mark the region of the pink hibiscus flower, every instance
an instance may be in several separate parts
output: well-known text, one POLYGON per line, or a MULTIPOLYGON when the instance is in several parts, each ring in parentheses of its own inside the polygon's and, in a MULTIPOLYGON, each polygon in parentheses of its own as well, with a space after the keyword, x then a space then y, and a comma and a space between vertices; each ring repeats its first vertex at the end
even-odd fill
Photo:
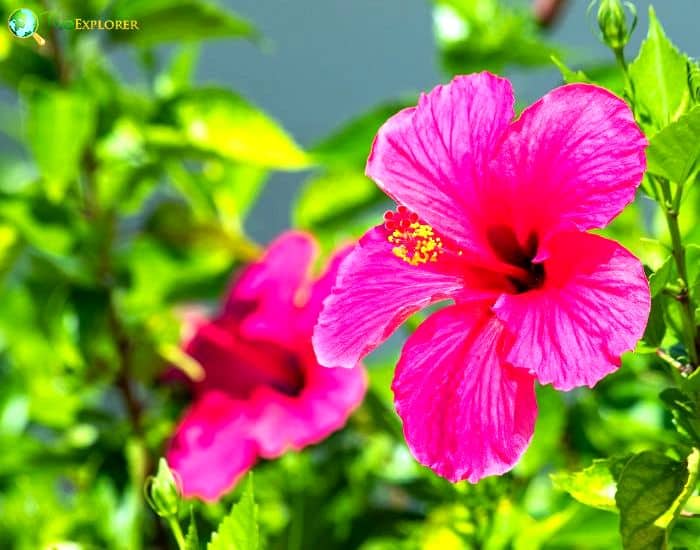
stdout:
POLYGON ((411 313, 436 302, 449 299, 455 303, 430 315, 410 337, 403 348, 393 382, 396 405, 411 452, 422 463, 452 481, 467 479, 473 483, 485 476, 506 472, 517 462, 532 437, 537 410, 534 380, 565 391, 581 385, 591 386, 620 365, 620 354, 633 348, 644 331, 650 307, 649 288, 640 262, 617 243, 583 231, 604 226, 632 200, 645 170, 645 140, 623 100, 593 85, 568 85, 553 90, 513 120, 513 93, 509 81, 487 73, 459 77, 421 97, 417 106, 395 114, 378 131, 365 172, 400 206, 385 215, 385 223, 369 230, 342 264, 333 291, 325 302, 314 335, 315 350, 321 365, 352 366, 391 334, 411 313))
POLYGON ((347 251, 336 254, 325 273, 316 281, 309 280, 309 270, 318 252, 312 236, 298 232, 288 232, 272 243, 261 260, 245 269, 232 286, 220 313, 214 319, 189 319, 192 334, 185 343, 185 351, 201 364, 205 375, 202 381, 193 384, 194 402, 178 426, 167 452, 167 461, 179 475, 183 495, 213 501, 231 488, 259 457, 276 458, 289 449, 300 449, 323 439, 344 425, 349 415, 361 402, 367 386, 363 366, 354 365, 349 369, 321 367, 316 361, 311 344, 311 334, 324 298, 328 295, 340 261, 347 251))

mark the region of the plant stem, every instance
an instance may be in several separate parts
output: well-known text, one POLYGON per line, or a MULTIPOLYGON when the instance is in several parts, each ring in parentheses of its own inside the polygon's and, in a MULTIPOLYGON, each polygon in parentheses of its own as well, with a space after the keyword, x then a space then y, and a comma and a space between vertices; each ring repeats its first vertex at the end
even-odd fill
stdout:
POLYGON ((664 178, 658 178, 650 175, 649 179, 657 181, 663 195, 662 208, 665 216, 671 239, 671 251, 677 270, 681 288, 677 300, 681 309, 682 330, 691 366, 696 369, 698 365, 698 352, 696 348, 696 329, 694 319, 694 308, 688 291, 689 287, 689 280, 685 256, 685 248, 683 244, 678 221, 678 208, 684 186, 679 185, 675 196, 672 195, 670 182, 664 178))
MULTIPOLYGON (((698 367, 698 351, 696 347, 696 328, 694 318, 694 309, 689 292, 688 276, 685 258, 685 249, 683 245, 678 222, 679 209, 682 197, 683 187, 682 183, 677 186, 676 195, 672 194, 670 182, 666 178, 657 177, 647 173, 648 178, 651 184, 658 203, 660 204, 664 213, 672 242, 671 252, 676 265, 680 282, 681 291, 676 298, 680 306, 683 338, 687 350, 691 368, 693 370, 698 367)), ((623 48, 613 49, 617 61, 624 75, 628 88, 632 109, 637 120, 639 115, 635 99, 634 84, 630 78, 628 65, 625 59, 623 48)))
POLYGON ((171 516, 167 518, 168 524, 180 550, 186 550, 186 543, 185 538, 180 525, 175 516, 171 516))
MULTIPOLYGON (((60 41, 60 37, 54 25, 49 25, 49 46, 51 51, 51 55, 57 74, 59 83, 64 86, 68 85, 70 81, 70 72, 60 41)), ((45 11, 49 11, 48 1, 44 0, 41 2, 45 11)))

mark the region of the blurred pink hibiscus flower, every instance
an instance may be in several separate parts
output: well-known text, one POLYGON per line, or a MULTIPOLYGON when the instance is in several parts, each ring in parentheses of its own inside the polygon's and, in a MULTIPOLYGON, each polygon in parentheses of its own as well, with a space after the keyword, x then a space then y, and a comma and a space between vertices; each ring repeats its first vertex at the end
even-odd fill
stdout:
POLYGON ((512 87, 508 81, 488 73, 461 76, 421 97, 417 106, 395 114, 377 132, 365 173, 400 206, 385 215, 384 223, 368 231, 340 266, 337 281, 321 313, 314 334, 314 348, 321 364, 351 367, 386 338, 411 314, 432 303, 449 299, 455 303, 430 315, 406 341, 393 380, 395 402, 409 447, 417 459, 451 481, 479 479, 511 469, 532 438, 537 411, 534 380, 565 390, 595 383, 619 366, 621 353, 633 348, 643 333, 651 304, 648 286, 641 263, 617 243, 584 231, 605 226, 632 200, 645 170, 645 140, 623 100, 594 85, 576 84, 556 88, 514 118, 512 87))
POLYGON ((361 403, 366 387, 365 371, 361 365, 353 365, 351 369, 321 367, 315 359, 311 344, 311 334, 324 298, 329 292, 340 261, 347 251, 339 253, 332 259, 326 272, 316 281, 309 279, 309 271, 317 252, 312 236, 299 232, 288 232, 272 243, 260 261, 247 267, 232 285, 219 314, 210 320, 195 314, 188 315, 190 335, 184 345, 186 352, 201 364, 205 377, 193 385, 194 403, 184 416, 176 430, 167 452, 167 460, 179 476, 182 491, 186 496, 214 500, 230 489, 258 458, 276 458, 289 449, 299 449, 320 441, 344 425, 349 415, 361 403))

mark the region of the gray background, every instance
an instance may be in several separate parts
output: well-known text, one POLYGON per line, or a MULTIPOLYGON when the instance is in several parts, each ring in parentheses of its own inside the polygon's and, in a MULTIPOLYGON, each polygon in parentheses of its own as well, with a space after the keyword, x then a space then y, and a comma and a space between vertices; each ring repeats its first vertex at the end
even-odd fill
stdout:
MULTIPOLYGON (((281 122, 302 145, 310 145, 344 122, 379 102, 406 92, 429 89, 446 77, 440 73, 433 37, 430 4, 427 0, 227 0, 226 4, 255 23, 273 46, 265 52, 247 43, 218 42, 206 46, 198 76, 200 80, 224 83, 237 89, 281 122)), ((249 219, 248 228, 253 237, 266 241, 289 224, 289 204, 305 174, 275 174, 249 219)), ((594 37, 586 12, 590 0, 570 0, 563 16, 551 33, 553 39, 571 50, 570 62, 597 59, 609 59, 609 53, 594 37)), ((680 48, 692 55, 698 55, 697 30, 700 19, 700 0, 658 0, 654 3, 658 15, 668 34, 680 48)), ((516 71, 509 73, 519 98, 531 101, 560 83, 557 70, 552 68, 533 72, 516 71)), ((628 51, 634 53, 647 30, 647 1, 638 1, 639 23, 628 51)))
MULTIPOLYGON (((215 41, 204 46, 197 77, 200 82, 215 82, 236 89, 281 122, 302 145, 310 145, 344 122, 379 102, 407 92, 429 89, 446 78, 439 70, 433 37, 430 4, 429 0, 225 0, 225 4, 250 20, 262 31, 270 46, 262 48, 243 41, 215 41)), ((275 174, 249 219, 248 228, 253 237, 264 242, 289 225, 289 206, 305 174, 275 174)), ((594 36, 586 12, 589 0, 571 0, 563 16, 552 32, 552 38, 572 51, 569 62, 611 58, 594 36)), ((668 34, 680 48, 698 57, 697 28, 700 19, 700 0, 655 0, 657 13, 668 34)), ((520 99, 531 101, 560 82, 556 68, 533 71, 514 71, 509 73, 520 99)), ((638 0, 639 24, 628 51, 633 55, 647 29, 647 0, 638 0)), ((135 75, 135 60, 118 54, 115 62, 129 78, 135 75)), ((0 153, 15 146, 0 136, 0 153)), ((0 88, 0 101, 14 101, 7 91, 0 88)))

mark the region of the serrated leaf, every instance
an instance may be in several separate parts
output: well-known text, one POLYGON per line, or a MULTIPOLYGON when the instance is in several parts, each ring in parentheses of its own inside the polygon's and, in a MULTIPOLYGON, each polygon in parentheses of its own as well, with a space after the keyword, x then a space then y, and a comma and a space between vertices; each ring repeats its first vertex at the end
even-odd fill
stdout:
POLYGON ((578 472, 562 472, 549 475, 557 489, 568 492, 573 498, 586 505, 608 511, 617 511, 615 500, 616 484, 616 476, 630 457, 615 458, 594 460, 590 466, 578 472))
POLYGON ((257 550, 259 546, 258 517, 258 507, 254 500, 253 485, 253 479, 252 474, 248 474, 240 500, 233 506, 231 511, 219 525, 207 546, 207 550, 257 550))
POLYGON ((664 177, 673 182, 684 183, 698 170, 700 163, 700 141, 698 137, 700 133, 700 106, 699 105, 664 128, 651 138, 647 151, 648 171, 659 176, 664 177))
POLYGON ((689 93, 687 83, 687 57, 683 54, 670 42, 656 16, 654 9, 649 6, 649 28, 647 36, 642 45, 638 56, 629 67, 629 73, 634 86, 634 101, 643 108, 644 114, 651 118, 651 125, 659 130, 678 117, 689 100, 689 93))
POLYGON ((627 550, 649 550, 666 548, 669 528, 683 504, 694 488, 697 477, 699 452, 695 449, 685 462, 679 462, 657 452, 646 451, 632 457, 621 473, 615 498, 620 514, 620 530, 623 541, 623 547, 627 550))
POLYGON ((110 32, 110 38, 115 42, 126 42, 141 46, 149 46, 169 42, 200 41, 216 38, 250 38, 256 36, 256 31, 252 24, 243 18, 210 2, 198 0, 150 0, 146 2, 139 0, 121 0, 114 5, 112 18, 138 22, 138 30, 115 30, 110 32))
POLYGON ((190 509, 190 520, 186 534, 185 539, 185 550, 200 550, 200 545, 198 533, 193 511, 194 510, 190 509))
POLYGON ((293 170, 301 169, 309 166, 310 160, 307 154, 300 148, 281 126, 262 111, 235 93, 222 89, 210 88, 191 92, 181 97, 174 106, 176 118, 191 145, 207 152, 215 153, 230 160, 262 167, 293 170))

